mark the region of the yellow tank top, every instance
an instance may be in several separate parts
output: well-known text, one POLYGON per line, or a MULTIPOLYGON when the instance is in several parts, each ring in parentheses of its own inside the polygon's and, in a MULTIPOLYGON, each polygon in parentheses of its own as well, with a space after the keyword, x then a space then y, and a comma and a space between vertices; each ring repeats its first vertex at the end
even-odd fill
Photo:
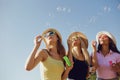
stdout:
POLYGON ((61 80, 61 77, 64 70, 64 66, 62 61, 60 60, 53 59, 53 58, 48 55, 47 59, 43 62, 41 62, 41 67, 40 65, 41 70, 40 68, 41 72, 42 75, 41 76, 42 79, 40 80, 61 80))

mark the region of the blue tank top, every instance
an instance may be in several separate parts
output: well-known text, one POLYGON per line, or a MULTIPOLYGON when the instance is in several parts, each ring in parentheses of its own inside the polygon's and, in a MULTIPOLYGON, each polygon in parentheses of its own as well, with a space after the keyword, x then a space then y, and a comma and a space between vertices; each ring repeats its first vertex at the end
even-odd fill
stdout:
POLYGON ((74 64, 73 68, 70 72, 68 76, 69 79, 80 80, 86 80, 86 77, 88 73, 88 65, 86 61, 82 61, 78 60, 73 57, 74 64))

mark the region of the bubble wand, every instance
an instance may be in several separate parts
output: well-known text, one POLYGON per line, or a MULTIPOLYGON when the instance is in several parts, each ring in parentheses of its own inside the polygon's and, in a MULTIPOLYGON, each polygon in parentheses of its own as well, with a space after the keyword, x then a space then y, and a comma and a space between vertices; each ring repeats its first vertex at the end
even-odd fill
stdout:
POLYGON ((64 56, 63 58, 68 66, 71 66, 71 63, 67 56, 64 56))

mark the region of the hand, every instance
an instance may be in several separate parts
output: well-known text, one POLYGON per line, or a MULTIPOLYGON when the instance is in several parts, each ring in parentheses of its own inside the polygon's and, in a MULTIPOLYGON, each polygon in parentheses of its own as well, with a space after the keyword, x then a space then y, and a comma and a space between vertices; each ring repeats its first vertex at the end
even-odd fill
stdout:
POLYGON ((36 36, 34 40, 34 44, 37 46, 40 46, 40 44, 42 40, 42 36, 41 35, 37 35, 39 36, 36 36))
POLYGON ((96 41, 92 41, 92 45, 91 45, 93 49, 93 51, 94 51, 98 50, 96 49, 97 43, 96 41))
POLYGON ((80 37, 81 47, 81 48, 85 48, 86 50, 86 47, 84 42, 80 37))
POLYGON ((114 70, 116 72, 120 72, 120 62, 116 62, 118 63, 112 63, 111 68, 112 66, 112 70, 114 70))
POLYGON ((72 69, 74 65, 73 66, 74 62, 71 62, 71 66, 68 66, 66 63, 66 70, 70 70, 68 71, 72 70, 72 69))

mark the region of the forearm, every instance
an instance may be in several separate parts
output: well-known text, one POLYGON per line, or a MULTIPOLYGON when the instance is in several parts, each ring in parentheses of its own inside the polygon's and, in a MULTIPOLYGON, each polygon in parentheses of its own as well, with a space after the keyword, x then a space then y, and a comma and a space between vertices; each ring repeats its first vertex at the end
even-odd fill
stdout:
POLYGON ((92 62, 96 69, 98 66, 97 53, 96 55, 97 51, 93 51, 92 60, 92 62))
POLYGON ((66 69, 63 74, 62 76, 62 80, 66 80, 70 71, 69 69, 66 69))
POLYGON ((38 50, 38 48, 40 47, 35 45, 32 51, 27 60, 27 62, 25 66, 26 70, 28 70, 28 71, 32 69, 34 65, 35 61, 35 56, 38 50))

